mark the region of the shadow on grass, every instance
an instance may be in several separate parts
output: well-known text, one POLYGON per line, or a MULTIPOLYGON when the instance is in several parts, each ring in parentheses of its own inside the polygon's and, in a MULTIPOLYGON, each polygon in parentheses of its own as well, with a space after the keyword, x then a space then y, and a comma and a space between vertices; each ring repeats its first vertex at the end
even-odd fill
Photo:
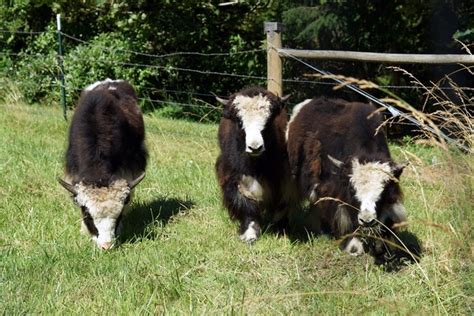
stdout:
POLYGON ((285 237, 289 239, 292 243, 306 243, 311 239, 322 234, 320 233, 316 233, 310 228, 305 225, 305 220, 303 212, 295 212, 288 217, 285 217, 276 223, 267 221, 262 225, 262 229, 265 234, 274 234, 281 237, 285 237))
MULTIPOLYGON (((418 237, 414 234, 408 231, 401 231, 396 233, 398 238, 383 237, 387 238, 388 242, 383 242, 379 239, 375 240, 367 236, 364 242, 365 252, 374 258, 374 264, 381 266, 387 272, 395 272, 400 270, 406 266, 420 261, 422 254, 422 246, 418 237)), ((290 220, 284 219, 277 223, 269 224, 264 226, 265 233, 271 233, 289 238, 294 243, 305 243, 319 236, 332 236, 330 230, 324 227, 315 229, 307 220, 304 216, 296 216, 290 220)), ((345 245, 344 241, 340 239, 341 245, 345 245)), ((338 251, 336 246, 334 251, 338 251)), ((391 235, 386 232, 387 236, 391 235)))
POLYGON ((403 242, 401 244, 399 240, 394 241, 397 247, 389 247, 389 249, 381 253, 376 254, 370 253, 374 258, 374 263, 383 267, 386 272, 395 272, 410 264, 413 264, 420 261, 422 254, 422 247, 420 241, 416 235, 408 231, 402 231, 397 233, 398 238, 403 242))
POLYGON ((293 243, 306 243, 318 236, 322 235, 326 235, 326 233, 321 231, 318 225, 314 225, 314 221, 309 217, 310 212, 306 211, 302 209, 297 209, 291 213, 285 218, 278 223, 273 225, 268 230, 279 235, 284 235, 293 243))
POLYGON ((179 213, 186 213, 194 206, 194 202, 190 200, 184 200, 172 198, 168 199, 164 198, 142 203, 134 204, 123 219, 123 227, 119 237, 120 243, 134 243, 142 239, 148 239, 153 240, 157 238, 156 226, 165 227, 173 216, 179 213))

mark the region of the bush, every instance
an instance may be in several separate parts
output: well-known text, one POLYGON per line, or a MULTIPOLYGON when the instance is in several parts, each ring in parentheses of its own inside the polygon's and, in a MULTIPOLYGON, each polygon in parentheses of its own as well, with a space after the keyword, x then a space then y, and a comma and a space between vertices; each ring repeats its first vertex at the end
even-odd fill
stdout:
POLYGON ((54 33, 50 31, 36 36, 34 41, 22 52, 19 54, 18 59, 12 66, 12 75, 10 79, 15 82, 19 90, 27 102, 31 103, 41 101, 47 102, 52 99, 60 96, 54 91, 59 91, 56 87, 58 83, 57 79, 60 72, 56 58, 57 54, 51 47, 57 47, 56 37, 54 33))
POLYGON ((65 77, 68 94, 68 104, 71 105, 76 101, 82 89, 91 83, 108 78, 115 79, 123 79, 128 81, 134 86, 137 91, 138 95, 143 95, 150 78, 157 76, 157 69, 130 66, 134 63, 134 56, 131 52, 130 42, 113 33, 101 34, 84 44, 78 45, 64 57, 65 77))
MULTIPOLYGON (((234 6, 222 8, 208 1, 184 1, 180 2, 154 1, 127 2, 123 1, 78 2, 49 0, 38 2, 27 0, 20 3, 13 2, 0 5, 0 29, 14 30, 14 34, 0 33, 0 50, 21 54, 18 58, 0 61, 1 73, 13 72, 15 79, 28 102, 48 102, 54 99, 59 101, 59 72, 56 55, 55 13, 62 13, 62 31, 80 39, 64 38, 64 60, 68 105, 73 106, 82 88, 95 81, 109 77, 126 79, 133 84, 141 98, 140 102, 145 112, 162 108, 165 101, 185 104, 190 102, 208 105, 215 102, 210 92, 226 96, 245 86, 262 83, 252 79, 202 74, 206 71, 258 76, 265 74, 265 52, 222 56, 179 55, 163 58, 157 58, 131 53, 133 51, 156 55, 178 52, 230 52, 256 49, 262 46, 262 24, 264 19, 270 19, 284 9, 283 1, 278 1, 275 5, 269 6, 258 1, 250 1, 234 6), (15 31, 42 32, 49 31, 42 35, 19 33, 15 31), (199 72, 180 70, 175 68, 193 69, 199 72), (161 102, 149 102, 150 98, 161 102)), ((214 119, 218 117, 213 109, 185 106, 179 111, 169 109, 161 111, 173 116, 180 116, 193 119, 214 119)))

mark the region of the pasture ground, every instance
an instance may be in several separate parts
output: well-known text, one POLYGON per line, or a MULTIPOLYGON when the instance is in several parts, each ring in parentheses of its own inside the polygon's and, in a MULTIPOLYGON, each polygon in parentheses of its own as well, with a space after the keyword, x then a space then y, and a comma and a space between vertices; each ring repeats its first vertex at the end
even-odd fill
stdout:
POLYGON ((68 125, 61 117, 61 111, 50 107, 0 104, 0 314, 259 314, 473 314, 473 205, 472 194, 473 158, 461 155, 449 155, 435 148, 412 144, 390 145, 397 160, 408 160, 412 163, 405 170, 402 181, 410 223, 408 230, 422 242, 423 256, 420 263, 408 265, 396 272, 387 272, 381 267, 373 264, 373 258, 367 255, 353 258, 338 250, 337 242, 326 236, 312 237, 305 241, 296 241, 288 237, 266 233, 252 247, 242 243, 236 236, 236 224, 231 222, 221 204, 213 167, 217 153, 216 136, 217 126, 170 120, 147 116, 146 123, 150 159, 146 178, 137 188, 120 247, 111 251, 99 251, 87 237, 80 234, 80 211, 74 207, 67 193, 55 180, 61 175, 68 125))

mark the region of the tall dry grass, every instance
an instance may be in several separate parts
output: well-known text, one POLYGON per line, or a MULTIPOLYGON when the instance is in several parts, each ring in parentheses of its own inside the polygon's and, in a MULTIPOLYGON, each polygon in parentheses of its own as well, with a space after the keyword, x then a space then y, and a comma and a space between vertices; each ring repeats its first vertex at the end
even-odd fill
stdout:
POLYGON ((17 85, 13 82, 7 78, 0 78, 0 102, 7 104, 23 104, 25 100, 17 85))
MULTIPOLYGON (((423 232, 422 244, 424 260, 415 265, 436 299, 437 313, 446 314, 446 299, 439 294, 439 288, 442 284, 443 274, 472 267, 474 250, 468 241, 472 241, 472 223, 474 219, 474 198, 473 194, 474 164, 474 90, 469 87, 460 87, 452 78, 455 73, 448 74, 437 82, 424 83, 411 73, 399 67, 388 67, 407 77, 414 88, 421 92, 424 100, 421 106, 413 106, 391 91, 369 81, 337 75, 308 75, 314 77, 337 79, 342 83, 333 88, 340 89, 350 84, 364 90, 378 90, 386 95, 380 100, 400 111, 402 115, 393 116, 389 115, 379 128, 391 128, 392 124, 413 124, 415 118, 417 123, 414 130, 419 132, 409 140, 415 147, 405 144, 398 154, 410 162, 409 175, 410 188, 415 189, 419 199, 417 207, 423 214, 409 217, 409 221, 403 226, 423 232), (419 151, 420 146, 426 147, 426 151, 419 151), (433 195, 433 187, 440 191, 433 195), (427 163, 427 156, 432 158, 427 163)), ((474 67, 461 66, 458 71, 464 71, 474 78, 474 67)), ((415 256, 401 241, 400 244, 410 256, 415 256)), ((473 298, 464 297, 468 306, 473 298)), ((385 244, 390 244, 388 240, 383 240, 385 244)))
MULTIPOLYGON (((447 75, 438 82, 431 82, 429 86, 420 81, 411 73, 399 67, 388 67, 391 69, 408 77, 413 85, 421 91, 424 97, 424 102, 420 110, 416 108, 385 89, 377 88, 390 96, 381 100, 395 105, 419 121, 419 129, 420 133, 417 138, 419 142, 424 142, 440 147, 448 154, 454 149, 460 149, 469 153, 473 154, 474 132, 474 98, 471 90, 466 90, 458 86, 452 78, 453 73, 447 75)), ((462 67, 466 70, 474 77, 472 70, 474 67, 462 67)), ((398 119, 392 117, 392 121, 398 119)), ((401 122, 405 119, 401 117, 401 122)))

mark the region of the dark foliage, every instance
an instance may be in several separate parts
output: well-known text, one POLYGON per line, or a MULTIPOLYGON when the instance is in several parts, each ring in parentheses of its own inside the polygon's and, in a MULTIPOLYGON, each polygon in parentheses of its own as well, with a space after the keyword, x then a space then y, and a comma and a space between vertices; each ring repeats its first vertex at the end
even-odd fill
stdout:
MULTIPOLYGON (((266 84, 263 80, 201 73, 182 70, 187 69, 262 77, 266 77, 266 52, 262 51, 235 55, 237 51, 260 49, 264 47, 263 21, 283 21, 286 25, 283 42, 286 47, 310 49, 338 49, 383 52, 430 53, 461 53, 461 47, 454 38, 470 44, 474 36, 474 6, 471 1, 445 1, 437 0, 417 2, 395 1, 291 1, 287 0, 267 1, 252 0, 229 6, 219 7, 220 1, 104 1, 27 0, 23 1, 3 1, 0 5, 0 29, 18 32, 48 32, 41 34, 0 32, 0 75, 15 82, 29 102, 59 101, 56 33, 56 13, 62 14, 62 31, 79 39, 63 38, 68 105, 73 107, 83 86, 106 77, 127 79, 137 90, 144 111, 159 110, 162 115, 214 121, 219 119, 219 108, 214 108, 212 93, 225 96, 246 86, 266 84), (132 51, 155 55, 183 52, 227 52, 228 56, 177 55, 158 58, 133 53, 132 51), (181 104, 193 104, 199 106, 186 106, 181 104)), ((335 73, 372 80, 383 85, 409 84, 408 79, 377 64, 328 62, 314 63, 335 73)), ((319 95, 340 96, 353 100, 361 98, 343 89, 336 93, 329 86, 285 82, 285 93, 292 93, 295 100, 319 95)), ((423 80, 436 81, 459 66, 412 66, 406 65, 407 69, 423 80)), ((309 79, 303 76, 311 70, 293 61, 285 61, 284 78, 309 79)), ((395 91, 413 104, 422 104, 417 90, 395 91)), ((457 72, 453 79, 461 86, 469 84, 463 72, 457 72)))
MULTIPOLYGON (((347 2, 336 1, 304 1, 308 6, 291 8, 283 13, 283 21, 287 27, 283 42, 286 47, 306 49, 343 50, 389 53, 459 54, 465 54, 458 40, 470 45, 474 39, 474 3, 467 1, 443 1, 439 0, 425 1, 372 1, 364 0, 347 2)), ((337 74, 370 80, 381 85, 411 85, 410 79, 377 63, 363 63, 322 61, 312 61, 313 65, 337 74)), ((288 83, 286 90, 297 91, 298 99, 310 96, 323 95, 343 98, 355 101, 364 101, 362 97, 345 89, 334 91, 331 86, 308 84, 304 85, 288 83)), ((460 65, 395 65, 405 68, 423 82, 436 82, 443 79, 445 75, 460 69, 460 65)), ((306 67, 295 62, 287 62, 285 72, 285 78, 304 78, 304 74, 313 72, 306 67)), ((394 90, 394 92, 416 106, 424 103, 420 91, 411 89, 394 90)), ((456 73, 452 79, 460 86, 471 86, 472 76, 465 70, 456 73)))

